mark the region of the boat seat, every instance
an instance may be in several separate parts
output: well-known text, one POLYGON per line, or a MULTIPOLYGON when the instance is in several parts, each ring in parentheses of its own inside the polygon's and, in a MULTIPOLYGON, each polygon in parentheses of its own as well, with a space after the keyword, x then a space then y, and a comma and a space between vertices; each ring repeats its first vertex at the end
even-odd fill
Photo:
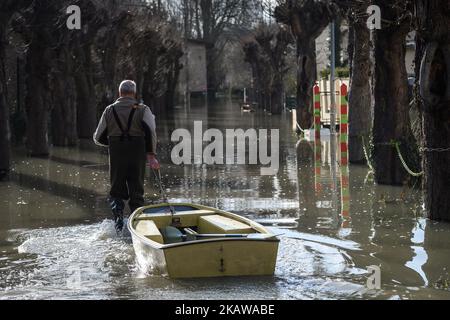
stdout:
POLYGON ((242 234, 255 233, 255 230, 250 226, 246 224, 236 220, 226 217, 219 215, 210 215, 208 216, 203 216, 199 218, 199 233, 206 234, 242 234))
MULTIPOLYGON (((191 211, 185 211, 177 212, 174 217, 180 219, 181 227, 189 227, 197 225, 198 217, 200 215, 213 215, 217 213, 211 210, 193 210, 191 211)), ((160 227, 164 226, 168 226, 172 223, 172 218, 171 213, 160 213, 156 214, 142 214, 136 218, 137 221, 148 220, 153 220, 160 227)))
POLYGON ((142 220, 137 222, 137 224, 135 229, 137 233, 153 241, 157 242, 161 244, 164 244, 163 236, 159 230, 154 222, 150 220, 142 220))

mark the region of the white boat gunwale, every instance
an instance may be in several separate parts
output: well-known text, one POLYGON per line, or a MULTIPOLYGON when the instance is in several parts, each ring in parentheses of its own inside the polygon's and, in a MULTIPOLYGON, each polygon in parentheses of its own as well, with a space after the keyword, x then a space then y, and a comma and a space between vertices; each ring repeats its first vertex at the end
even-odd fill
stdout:
MULTIPOLYGON (((142 214, 144 209, 172 206, 176 208, 178 206, 189 206, 197 209, 198 210, 210 210, 246 224, 261 234, 266 234, 269 236, 273 234, 263 226, 249 219, 233 213, 210 207, 189 203, 161 203, 161 204, 142 207, 138 209, 132 214, 128 220, 128 228, 133 237, 137 237, 141 242, 158 250, 163 250, 176 247, 191 246, 198 244, 210 243, 212 242, 235 241, 243 241, 247 242, 251 241, 260 242, 280 242, 279 238, 274 235, 271 237, 259 239, 245 238, 228 238, 226 237, 220 238, 199 240, 193 241, 170 244, 162 244, 147 238, 137 232, 133 226, 133 223, 137 215, 142 214)), ((166 214, 169 216, 172 214, 168 213, 166 214)))

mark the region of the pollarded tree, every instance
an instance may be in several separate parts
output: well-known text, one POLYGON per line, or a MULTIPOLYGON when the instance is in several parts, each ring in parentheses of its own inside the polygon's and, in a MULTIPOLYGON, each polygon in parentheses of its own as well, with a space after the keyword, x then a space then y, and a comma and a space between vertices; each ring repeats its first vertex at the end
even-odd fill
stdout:
POLYGON ((144 102, 152 106, 153 110, 157 113, 163 112, 166 108, 173 106, 173 98, 180 68, 180 59, 183 55, 181 39, 177 36, 173 27, 166 21, 161 8, 156 13, 153 8, 142 8, 139 12, 115 11, 110 14, 110 21, 100 29, 98 36, 95 40, 96 44, 95 53, 93 58, 98 70, 97 96, 100 110, 112 102, 117 94, 117 86, 120 81, 126 78, 134 79, 137 83, 144 102))
MULTIPOLYGON (((76 96, 76 106, 77 128, 78 138, 83 139, 91 139, 97 124, 98 112, 97 108, 98 98, 95 88, 98 81, 98 69, 93 59, 93 51, 97 48, 96 41, 99 32, 110 20, 111 11, 119 5, 113 2, 105 2, 98 0, 78 0, 72 2, 80 7, 82 14, 82 30, 68 32, 72 38, 70 41, 70 52, 72 56, 72 61, 67 63, 73 63, 73 72, 71 76, 75 84, 76 96)), ((110 48, 112 51, 116 48, 110 48)))
POLYGON ((5 53, 8 43, 7 34, 9 26, 9 22, 12 16, 17 10, 26 8, 29 4, 28 1, 22 1, 4 0, 0 2, 0 180, 4 178, 10 169, 11 161, 10 139, 9 108, 6 95, 7 93, 7 81, 5 71, 5 59, 6 55, 5 53))
POLYGON ((433 1, 421 0, 414 0, 415 16, 417 20, 417 40, 416 73, 419 78, 416 102, 417 100, 422 116, 422 137, 423 163, 424 177, 423 182, 425 193, 425 208, 430 219, 450 221, 450 203, 448 195, 450 188, 450 95, 450 35, 449 31, 450 15, 450 6, 448 0, 437 0, 433 1))
POLYGON ((26 54, 26 87, 25 106, 27 122, 27 130, 26 137, 28 153, 33 156, 44 156, 49 154, 49 128, 52 138, 53 145, 76 145, 78 138, 91 138, 96 125, 97 117, 95 98, 95 93, 93 89, 93 72, 85 67, 89 65, 91 53, 89 37, 92 39, 98 28, 98 22, 103 17, 98 7, 101 2, 93 0, 76 0, 59 2, 41 1, 32 1, 29 7, 20 14, 14 21, 14 30, 22 37, 24 42, 28 44, 26 54), (71 4, 75 4, 80 6, 82 14, 82 30, 69 30, 66 25, 67 16, 66 9, 71 4), (92 90, 83 90, 86 86, 92 90))
POLYGON ((290 26, 297 42, 297 63, 298 67, 297 80, 297 112, 300 126, 303 128, 310 128, 313 122, 312 107, 312 103, 313 87, 317 78, 316 55, 316 49, 315 40, 332 20, 335 13, 335 6, 330 1, 310 0, 280 0, 274 14, 278 22, 280 22, 290 26))
POLYGON ((69 30, 66 26, 67 15, 63 11, 58 15, 58 19, 54 27, 54 34, 57 38, 53 47, 55 58, 52 62, 50 78, 52 88, 51 93, 51 132, 53 145, 62 146, 75 146, 79 138, 91 138, 97 124, 96 96, 94 87, 95 79, 94 67, 91 56, 95 38, 100 27, 104 26, 108 13, 100 0, 73 0, 61 4, 61 8, 65 8, 71 5, 79 5, 82 15, 82 30, 69 30))
POLYGON ((397 0, 376 0, 372 2, 381 8, 382 18, 381 30, 373 30, 373 45, 371 49, 372 67, 372 103, 374 112, 373 127, 373 149, 372 156, 374 164, 376 182, 381 184, 398 185, 403 184, 410 177, 401 162, 397 151, 393 144, 398 142, 402 154, 410 166, 414 163, 418 163, 417 153, 415 153, 416 143, 412 134, 409 116, 409 104, 406 67, 405 63, 406 45, 406 37, 411 29, 411 1, 397 0))
POLYGON ((290 32, 283 27, 260 25, 255 31, 253 35, 244 41, 243 49, 245 54, 246 61, 251 65, 255 85, 259 88, 260 98, 258 102, 260 106, 264 107, 273 114, 281 114, 283 106, 284 76, 288 69, 286 65, 286 58, 288 46, 292 41, 292 36, 290 32))
POLYGON ((264 79, 266 78, 266 68, 261 69, 261 65, 265 66, 266 62, 261 52, 261 49, 256 40, 252 37, 243 40, 243 49, 245 57, 245 62, 249 63, 251 67, 252 73, 252 80, 255 85, 255 89, 253 93, 253 98, 261 108, 262 107, 264 108, 269 104, 265 96, 266 89, 264 88, 263 83, 265 83, 264 79))
POLYGON ((365 157, 362 145, 363 137, 368 138, 370 134, 372 122, 371 97, 370 83, 371 77, 370 54, 370 32, 367 24, 368 16, 366 13, 370 4, 370 0, 333 0, 338 6, 340 10, 347 19, 349 23, 349 48, 348 52, 349 56, 350 71, 349 106, 349 161, 352 163, 360 163, 365 162, 365 157))
MULTIPOLYGON (((202 38, 207 44, 206 51, 207 71, 208 93, 209 97, 214 97, 216 92, 220 86, 220 82, 218 68, 218 61, 224 47, 219 45, 221 38, 228 27, 238 24, 248 16, 253 4, 251 0, 199 0, 194 3, 200 7, 200 18, 196 13, 197 21, 197 29, 201 23, 202 38)), ((198 12, 198 8, 195 8, 196 12, 198 12)))
POLYGON ((4 9, 10 6, 12 1, 7 1, 0 4, 0 181, 6 175, 10 168, 11 162, 10 137, 9 112, 9 108, 7 102, 6 91, 7 93, 6 86, 5 61, 7 41, 6 36, 6 31, 10 17, 13 13, 4 9))
POLYGON ((55 52, 53 49, 57 44, 59 40, 55 31, 62 4, 50 1, 32 1, 29 7, 22 11, 20 15, 13 22, 14 30, 21 35, 24 40, 28 45, 26 55, 26 87, 25 106, 27 122, 26 135, 26 142, 28 153, 33 156, 44 156, 49 154, 48 137, 48 122, 50 107, 50 97, 51 87, 49 74, 53 63, 55 59, 55 52))
POLYGON ((287 31, 283 25, 270 34, 262 32, 261 34, 256 34, 256 40, 263 50, 268 59, 269 64, 266 67, 270 66, 271 73, 269 85, 270 103, 270 110, 272 114, 281 114, 283 107, 284 77, 288 69, 286 65, 286 58, 288 46, 292 41, 292 36, 288 29, 287 31))

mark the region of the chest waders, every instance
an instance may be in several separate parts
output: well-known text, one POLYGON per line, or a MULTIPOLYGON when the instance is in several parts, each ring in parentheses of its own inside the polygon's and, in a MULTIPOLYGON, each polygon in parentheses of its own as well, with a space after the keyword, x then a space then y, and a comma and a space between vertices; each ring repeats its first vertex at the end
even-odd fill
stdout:
POLYGON ((123 227, 123 213, 126 200, 130 200, 129 205, 132 212, 144 205, 144 184, 146 157, 145 136, 130 136, 130 130, 133 124, 133 120, 137 109, 134 105, 130 112, 126 129, 124 127, 117 112, 113 105, 112 110, 115 121, 123 135, 115 137, 110 135, 109 140, 110 169, 111 189, 110 195, 111 199, 111 206, 114 216, 117 232, 121 231, 123 227))

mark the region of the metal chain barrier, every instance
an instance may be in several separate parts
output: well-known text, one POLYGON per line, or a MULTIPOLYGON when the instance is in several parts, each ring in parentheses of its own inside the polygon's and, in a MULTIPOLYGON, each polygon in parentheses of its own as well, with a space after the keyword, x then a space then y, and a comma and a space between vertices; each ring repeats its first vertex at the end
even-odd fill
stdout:
POLYGON ((422 152, 446 152, 450 151, 450 148, 433 148, 425 147, 421 147, 419 150, 422 152))
POLYGON ((406 171, 411 175, 415 177, 419 177, 423 175, 424 173, 423 171, 419 173, 416 173, 411 170, 406 163, 400 151, 400 144, 397 142, 395 142, 394 145, 396 149, 400 160, 406 171))
MULTIPOLYGON (((376 145, 392 146, 395 147, 399 158, 404 168, 411 176, 418 177, 422 176, 424 173, 423 171, 418 173, 414 172, 410 169, 401 153, 400 149, 400 145, 398 142, 392 141, 394 142, 377 143, 376 145)), ((366 146, 364 136, 361 136, 362 140, 362 144, 365 158, 368 165, 371 171, 374 172, 374 168, 370 161, 368 152, 366 146)), ((422 148, 421 150, 429 152, 442 152, 449 151, 450 149, 450 148, 445 149, 445 148, 430 149, 428 148, 422 148)))

